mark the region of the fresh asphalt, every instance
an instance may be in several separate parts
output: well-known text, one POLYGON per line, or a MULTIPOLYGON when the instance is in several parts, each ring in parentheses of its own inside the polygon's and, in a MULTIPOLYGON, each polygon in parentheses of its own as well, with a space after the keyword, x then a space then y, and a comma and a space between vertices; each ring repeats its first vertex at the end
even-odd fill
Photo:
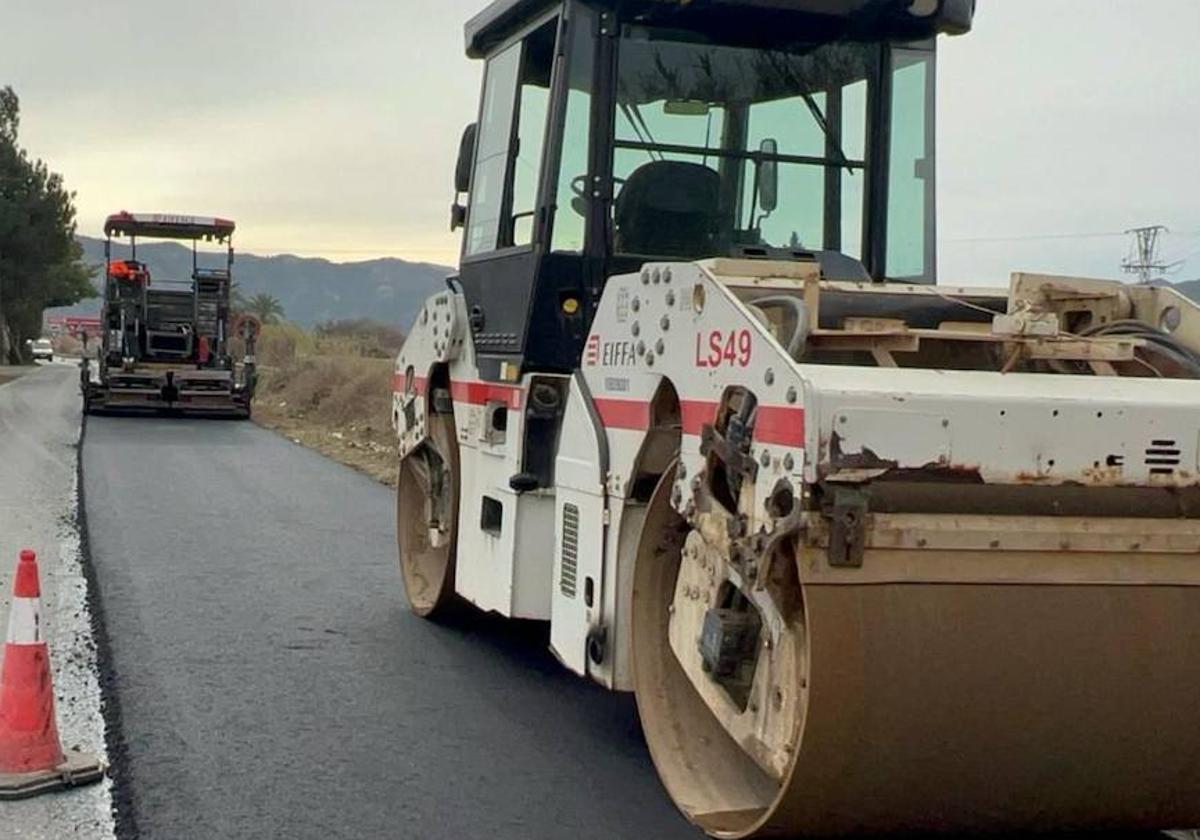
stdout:
POLYGON ((108 640, 108 687, 120 715, 113 755, 120 801, 118 836, 152 838, 606 838, 696 838, 701 836, 677 814, 654 775, 630 696, 609 693, 566 673, 547 652, 543 628, 473 614, 444 626, 418 619, 406 607, 396 560, 393 492, 370 479, 247 422, 172 418, 90 417, 86 424, 82 469, 90 553, 108 640))

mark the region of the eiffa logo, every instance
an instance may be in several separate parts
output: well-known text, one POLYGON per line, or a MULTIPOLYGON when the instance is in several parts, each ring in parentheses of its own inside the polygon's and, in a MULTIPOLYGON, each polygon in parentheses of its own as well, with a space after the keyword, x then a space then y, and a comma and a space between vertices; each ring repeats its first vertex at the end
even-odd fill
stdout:
POLYGON ((634 364, 636 357, 633 341, 602 341, 599 335, 591 334, 585 344, 584 361, 585 366, 593 367, 598 365, 604 367, 625 366, 634 364))

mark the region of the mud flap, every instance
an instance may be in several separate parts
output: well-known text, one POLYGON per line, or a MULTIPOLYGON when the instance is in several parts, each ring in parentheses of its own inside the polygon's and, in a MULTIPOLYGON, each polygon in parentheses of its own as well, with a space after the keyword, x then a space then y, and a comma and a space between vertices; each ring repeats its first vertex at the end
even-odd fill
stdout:
POLYGON ((556 458, 555 546, 551 601, 551 648, 566 667, 580 675, 587 675, 589 660, 595 665, 602 664, 607 656, 607 629, 602 626, 604 566, 607 447, 606 436, 582 377, 577 373, 571 381, 556 458))

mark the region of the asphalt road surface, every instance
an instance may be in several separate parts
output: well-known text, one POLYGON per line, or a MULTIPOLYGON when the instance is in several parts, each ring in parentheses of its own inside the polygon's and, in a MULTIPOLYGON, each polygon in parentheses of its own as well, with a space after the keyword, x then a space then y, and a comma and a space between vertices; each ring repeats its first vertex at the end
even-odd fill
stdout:
POLYGON ((699 838, 674 809, 652 771, 631 697, 608 693, 566 673, 547 652, 542 629, 477 616, 447 627, 413 617, 403 601, 394 540, 394 496, 388 488, 247 422, 165 418, 92 417, 87 421, 82 468, 90 546, 110 648, 111 687, 119 703, 123 744, 111 745, 122 807, 117 834, 150 838, 606 838, 699 838))

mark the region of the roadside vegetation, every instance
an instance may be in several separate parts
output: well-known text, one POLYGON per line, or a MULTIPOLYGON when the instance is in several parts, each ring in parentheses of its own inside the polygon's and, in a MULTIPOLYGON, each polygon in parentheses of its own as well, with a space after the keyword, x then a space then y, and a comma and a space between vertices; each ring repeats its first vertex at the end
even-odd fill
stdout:
POLYGON ((31 361, 25 341, 41 336, 44 308, 70 305, 96 294, 90 280, 92 272, 82 261, 82 249, 75 239, 74 194, 66 188, 60 175, 52 172, 44 161, 32 157, 18 143, 19 99, 11 87, 0 87, 0 363, 22 364, 31 361))
POLYGON ((254 407, 255 420, 296 441, 356 468, 387 484, 395 484, 395 438, 390 425, 393 361, 403 341, 403 333, 393 327, 366 319, 322 323, 310 332, 288 322, 265 323, 257 348, 260 377, 254 407))

